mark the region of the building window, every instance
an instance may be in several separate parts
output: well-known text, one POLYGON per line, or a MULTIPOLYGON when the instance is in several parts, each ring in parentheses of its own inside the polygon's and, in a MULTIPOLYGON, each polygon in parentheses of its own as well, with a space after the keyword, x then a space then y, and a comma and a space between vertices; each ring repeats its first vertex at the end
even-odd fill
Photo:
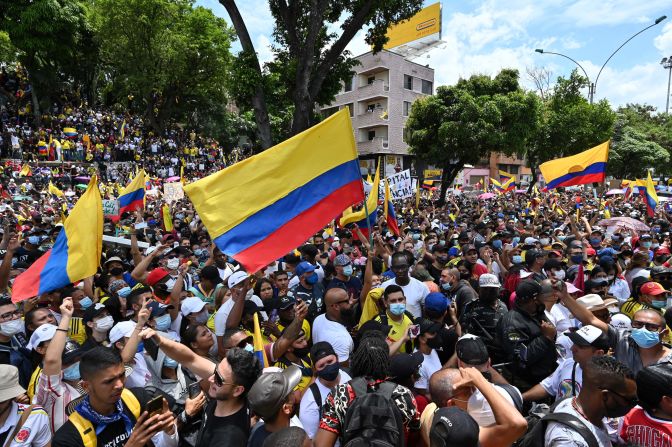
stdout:
POLYGON ((367 80, 368 85, 370 85, 374 83, 375 81, 375 76, 370 76, 372 77, 368 77, 367 80))
POLYGON ((371 141, 375 138, 376 134, 375 130, 369 130, 368 133, 368 140, 371 141))
POLYGON ((349 109, 349 113, 350 117, 353 117, 354 115, 354 110, 353 103, 350 103, 343 106, 344 108, 348 108, 349 109))
POLYGON ((422 81, 422 93, 425 94, 430 95, 432 94, 432 90, 433 84, 431 81, 423 80, 422 81))
POLYGON ((322 117, 325 118, 326 118, 330 116, 339 111, 339 109, 336 105, 336 107, 333 107, 325 109, 322 110, 322 117))
POLYGON ((413 88, 413 77, 409 75, 404 75, 404 88, 410 90, 414 89, 413 88))
POLYGON ((411 107, 411 102, 407 101, 403 101, 403 116, 409 116, 411 107))
POLYGON ((344 91, 347 92, 352 91, 353 85, 353 80, 351 76, 350 78, 345 80, 344 85, 344 91))

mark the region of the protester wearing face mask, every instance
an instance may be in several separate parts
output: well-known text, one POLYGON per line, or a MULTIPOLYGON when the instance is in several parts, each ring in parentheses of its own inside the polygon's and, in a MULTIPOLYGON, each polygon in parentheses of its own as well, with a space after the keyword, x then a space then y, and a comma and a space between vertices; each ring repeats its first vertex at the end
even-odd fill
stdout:
POLYGON ((87 350, 99 345, 107 345, 107 334, 114 324, 114 320, 105 306, 100 303, 96 303, 85 311, 83 318, 87 334, 87 340, 83 346, 83 348, 87 350))
POLYGON ((209 316, 205 303, 197 297, 187 297, 180 303, 180 313, 181 317, 180 324, 180 329, 179 333, 183 332, 189 324, 205 324, 208 322, 209 316))
POLYGON ((661 284, 651 281, 643 283, 639 288, 639 292, 637 297, 633 297, 627 300, 621 307, 621 312, 632 318, 634 314, 640 310, 647 309, 654 309, 661 313, 667 305, 667 297, 669 292, 663 288, 661 284))
POLYGON ((419 370, 419 377, 415 384, 415 389, 420 393, 428 396, 429 380, 433 373, 443 368, 436 350, 442 347, 442 341, 438 333, 442 325, 422 317, 415 320, 415 324, 419 327, 419 334, 414 340, 415 352, 422 352, 424 359, 419 370))
POLYGON ((0 363, 15 365, 19 371, 19 382, 24 388, 28 386, 32 371, 29 353, 25 348, 25 337, 23 333, 24 327, 24 322, 21 318, 22 314, 17 308, 15 304, 8 298, 0 298, 0 363))
POLYGON ((324 302, 323 304, 324 293, 324 289, 322 285, 319 281, 319 276, 314 265, 308 262, 304 261, 299 263, 295 270, 296 278, 298 278, 298 284, 291 289, 291 293, 295 298, 303 300, 307 304, 309 309, 308 320, 313 321, 315 317, 323 312, 324 302))
POLYGON ((424 302, 425 297, 429 294, 429 289, 424 283, 410 276, 409 271, 410 266, 407 256, 402 252, 397 252, 392 255, 391 266, 390 268, 395 275, 395 277, 381 284, 381 288, 385 289, 390 285, 396 285, 402 288, 406 299, 406 306, 408 311, 416 318, 422 315, 421 308, 424 302))
POLYGON ((458 319, 462 318, 465 307, 467 304, 478 299, 478 295, 470 284, 467 279, 461 279, 460 271, 456 268, 446 269, 442 271, 440 279, 442 292, 450 298, 451 302, 455 303, 458 319))
MULTIPOLYGON (((130 387, 145 387, 152 384, 152 377, 153 373, 150 369, 145 359, 151 357, 145 357, 142 352, 144 346, 138 345, 137 338, 134 344, 136 347, 131 359, 126 363, 132 367, 132 372, 126 378, 126 385, 130 387)), ((129 341, 136 329, 137 323, 132 321, 123 321, 114 325, 110 331, 109 338, 112 347, 117 350, 123 359, 125 348, 129 345, 129 341)), ((139 333, 139 330, 135 332, 139 333)))
POLYGON ((322 406, 326 400, 327 397, 337 385, 349 382, 351 378, 345 371, 341 370, 336 354, 330 343, 325 342, 314 343, 310 350, 310 356, 316 377, 315 381, 303 395, 300 403, 299 418, 310 439, 314 439, 319 427, 322 406))
POLYGON ((405 342, 408 329, 413 323, 412 316, 406 310, 406 299, 402 288, 393 284, 388 286, 384 289, 382 301, 385 307, 384 311, 373 319, 390 329, 386 335, 387 344, 391 347, 389 355, 393 355, 397 352, 405 353, 410 352, 411 348, 410 343, 405 342))
POLYGON ((354 276, 353 266, 350 258, 345 254, 339 254, 334 260, 334 265, 336 273, 335 277, 331 280, 325 290, 328 290, 334 288, 341 288, 347 291, 349 295, 354 297, 359 298, 363 286, 361 280, 354 276))

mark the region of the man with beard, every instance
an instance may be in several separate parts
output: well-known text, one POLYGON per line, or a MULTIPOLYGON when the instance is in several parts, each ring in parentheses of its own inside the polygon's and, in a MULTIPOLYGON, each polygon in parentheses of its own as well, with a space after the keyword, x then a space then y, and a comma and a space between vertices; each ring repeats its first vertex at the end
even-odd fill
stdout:
POLYGON ((314 320, 312 342, 317 343, 323 341, 331 343, 337 355, 339 362, 345 366, 348 366, 349 360, 354 347, 354 342, 346 326, 352 318, 354 311, 353 305, 357 298, 351 300, 345 290, 341 288, 334 288, 328 290, 325 295, 325 299, 326 313, 319 316, 314 320))
POLYGON ((208 377, 210 385, 208 394, 211 399, 206 408, 196 447, 217 447, 246 445, 250 434, 250 418, 246 397, 248 392, 261 373, 261 365, 254 354, 238 347, 228 350, 224 359, 217 364, 196 354, 186 346, 158 335, 152 329, 146 329, 140 334, 145 339, 152 338, 166 355, 191 371, 199 377, 208 377))

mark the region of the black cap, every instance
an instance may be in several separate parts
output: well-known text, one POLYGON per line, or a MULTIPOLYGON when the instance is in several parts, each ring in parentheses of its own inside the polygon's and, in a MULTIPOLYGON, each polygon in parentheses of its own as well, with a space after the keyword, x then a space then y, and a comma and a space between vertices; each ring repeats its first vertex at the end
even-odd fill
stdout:
POLYGON ((286 296, 282 296, 279 301, 278 308, 280 310, 285 310, 287 309, 296 303, 296 299, 294 297, 286 296))
POLYGON ((520 282, 516 288, 516 300, 528 301, 537 297, 542 291, 542 287, 538 282, 530 280, 525 280, 527 281, 520 282))
POLYGON ((532 249, 525 251, 525 262, 528 263, 535 261, 540 258, 547 256, 547 252, 544 250, 532 249))
POLYGON ((412 374, 416 372, 424 360, 424 355, 419 351, 417 351, 412 354, 402 353, 394 355, 390 359, 390 376, 394 379, 402 379, 409 378, 412 374))
POLYGON ((430 432, 431 447, 461 446, 459 447, 476 447, 479 443, 479 427, 475 420, 466 412, 454 406, 440 408, 434 411, 430 432))
POLYGON ((310 350, 310 357, 313 363, 314 364, 323 358, 327 357, 331 355, 336 355, 332 345, 328 342, 324 341, 314 343, 310 350))
POLYGON ((481 365, 485 363, 489 360, 489 356, 487 348, 481 338, 470 334, 467 334, 458 339, 456 346, 456 353, 459 360, 469 365, 481 365))
POLYGON ((391 326, 387 325, 384 325, 380 322, 373 320, 369 320, 359 327, 358 331, 358 335, 361 337, 365 332, 370 331, 377 331, 382 332, 383 336, 387 336, 391 330, 391 326))
POLYGON ((442 325, 438 323, 423 317, 419 317, 415 319, 415 324, 419 326, 420 331, 420 335, 427 333, 434 333, 438 332, 442 325))
POLYGON ((67 340, 64 347, 62 354, 62 363, 65 365, 69 365, 75 363, 85 352, 82 348, 79 343, 73 340, 67 340))
POLYGON ((83 322, 86 323, 92 320, 100 315, 108 309, 103 304, 99 303, 95 303, 95 304, 87 308, 84 313, 83 318, 83 322))
POLYGON ((244 303, 243 311, 243 315, 252 315, 262 310, 256 303, 250 300, 245 300, 244 303))

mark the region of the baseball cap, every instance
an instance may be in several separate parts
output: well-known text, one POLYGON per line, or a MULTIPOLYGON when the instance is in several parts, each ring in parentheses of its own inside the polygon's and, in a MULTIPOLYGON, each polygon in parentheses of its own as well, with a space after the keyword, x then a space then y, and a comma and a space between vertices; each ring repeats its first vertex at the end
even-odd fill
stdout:
POLYGON ((517 300, 522 300, 527 301, 535 298, 541 293, 542 289, 541 285, 535 281, 531 281, 527 280, 519 283, 515 290, 517 300))
POLYGON ((424 305, 425 309, 429 310, 434 312, 441 313, 445 312, 449 304, 449 300, 442 293, 438 292, 432 292, 426 296, 424 305))
POLYGON ((663 286, 659 283, 650 281, 643 284, 640 288, 640 294, 649 295, 659 295, 664 294, 669 292, 663 288, 663 286))
POLYGON ((51 340, 54 336, 56 332, 57 326, 50 324, 43 324, 36 329, 31 336, 29 341, 26 346, 26 349, 32 350, 39 346, 42 342, 51 340))
POLYGON ((347 265, 351 263, 350 259, 347 255, 343 254, 340 254, 335 257, 334 262, 334 266, 343 266, 347 265))
POLYGON ((145 282, 150 286, 153 286, 164 278, 169 275, 168 271, 162 268, 156 268, 151 271, 148 275, 145 282))
POLYGON ((441 328, 441 324, 438 323, 423 317, 417 317, 415 322, 419 327, 421 335, 427 333, 436 333, 441 328))
POLYGON ((280 298, 278 306, 278 309, 282 310, 286 310, 287 309, 295 304, 296 304, 296 300, 294 297, 290 296, 284 296, 280 298))
POLYGON ((113 326, 110 330, 109 335, 109 341, 113 344, 125 337, 130 337, 137 324, 136 322, 130 321, 121 321, 113 326))
POLYGON ((599 328, 591 325, 586 325, 575 331, 569 331, 565 333, 575 345, 583 347, 591 346, 597 348, 607 350, 609 349, 609 341, 607 335, 602 332, 599 328))
POLYGON ((479 287, 494 287, 498 288, 502 286, 501 285, 497 277, 493 274, 482 274, 479 278, 479 287))
POLYGON ((321 359, 332 355, 336 356, 338 362, 338 357, 335 352, 332 345, 328 342, 324 341, 314 343, 310 350, 310 357, 314 364, 321 359))
POLYGON ((468 252, 473 251, 477 251, 476 247, 472 244, 467 244, 462 247, 462 253, 466 255, 468 252))
POLYGON ((316 267, 308 262, 304 261, 300 263, 299 263, 297 267, 295 269, 295 274, 296 276, 300 276, 308 272, 314 272, 316 267))
POLYGON ((383 325, 380 321, 370 320, 360 326, 358 330, 358 336, 361 337, 365 333, 369 331, 377 331, 381 332, 384 336, 388 335, 392 327, 388 325, 383 325))
POLYGON ((228 277, 227 282, 229 289, 230 289, 238 285, 248 278, 250 276, 244 271, 240 270, 233 273, 228 277))
POLYGON ((181 307, 180 309, 183 316, 187 316, 193 313, 199 312, 205 307, 205 303, 200 298, 196 297, 186 297, 181 303, 181 307))
POLYGON ((287 397, 300 381, 302 376, 301 371, 297 366, 292 365, 279 372, 268 372, 261 375, 255 382, 248 394, 248 402, 252 411, 259 416, 263 418, 270 418, 276 415, 287 397))
POLYGON ((64 347, 62 354, 62 365, 69 365, 73 363, 81 357, 87 350, 83 349, 79 343, 73 340, 67 340, 64 347))
POLYGON ((535 238, 531 237, 528 237, 524 239, 524 241, 523 245, 534 245, 539 242, 539 240, 535 238))
POLYGON ((439 408, 434 412, 430 431, 430 436, 431 446, 436 447, 454 446, 469 447, 476 447, 479 443, 479 427, 475 420, 466 412, 458 407, 453 406, 439 408))
POLYGON ((153 318, 162 315, 166 313, 168 309, 172 309, 175 307, 172 305, 168 305, 160 303, 156 301, 152 301, 147 304, 147 308, 151 311, 150 317, 153 318))
POLYGON ((0 364, 0 400, 2 402, 11 400, 27 392, 24 388, 19 385, 19 374, 16 366, 5 364, 0 364))
POLYGON ((481 365, 485 363, 489 360, 489 354, 484 342, 480 337, 470 334, 466 334, 458 339, 456 346, 456 352, 458 359, 467 364, 472 365, 481 365))
POLYGON ((86 309, 83 316, 83 322, 86 323, 92 320, 100 315, 107 310, 104 304, 100 303, 95 303, 95 304, 86 309))
POLYGON ((617 313, 611 316, 610 325, 616 329, 620 330, 623 329, 631 329, 631 319, 626 315, 622 313, 617 313))
POLYGON ((114 257, 111 257, 105 261, 104 265, 106 265, 111 262, 115 262, 115 261, 123 264, 124 263, 122 259, 121 258, 117 256, 112 256, 114 257))
POLYGON ((401 379, 410 377, 414 373, 416 372, 424 360, 424 355, 419 351, 417 351, 412 354, 404 353, 396 354, 390 358, 390 375, 392 378, 401 379))
POLYGON ((254 301, 250 300, 245 300, 244 302, 243 311, 243 315, 254 315, 254 314, 263 310, 263 308, 258 306, 254 301))
POLYGON ((604 300, 597 294, 588 294, 575 300, 580 304, 587 308, 591 312, 599 310, 605 309, 619 302, 618 300, 611 298, 604 300))

